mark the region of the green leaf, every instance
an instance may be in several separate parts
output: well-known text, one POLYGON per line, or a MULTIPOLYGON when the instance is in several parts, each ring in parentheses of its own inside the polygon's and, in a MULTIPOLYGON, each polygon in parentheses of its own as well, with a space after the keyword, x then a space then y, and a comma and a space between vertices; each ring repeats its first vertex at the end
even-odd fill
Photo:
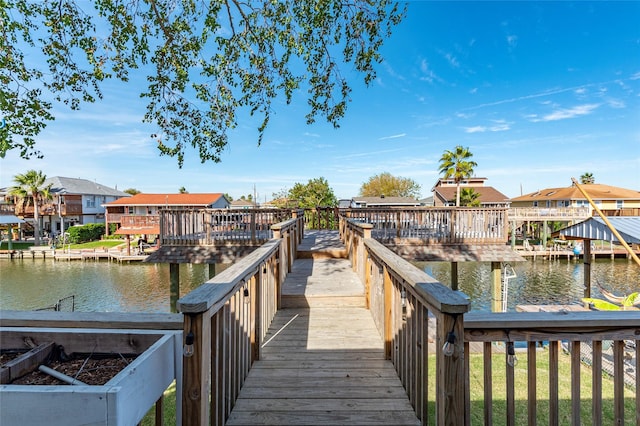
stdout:
POLYGON ((621 310, 621 307, 619 306, 604 300, 591 298, 583 298, 582 301, 588 304, 594 309, 604 311, 608 311, 621 310))

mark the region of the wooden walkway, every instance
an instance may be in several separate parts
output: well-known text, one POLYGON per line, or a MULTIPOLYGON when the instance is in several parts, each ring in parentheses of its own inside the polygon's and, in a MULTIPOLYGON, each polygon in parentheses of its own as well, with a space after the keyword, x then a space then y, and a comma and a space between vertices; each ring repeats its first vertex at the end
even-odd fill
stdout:
POLYGON ((254 364, 242 389, 227 425, 420 425, 391 362, 384 359, 384 346, 369 311, 364 308, 364 290, 348 260, 334 257, 343 248, 336 234, 308 232, 299 252, 308 254, 305 259, 297 259, 283 286, 283 305, 294 306, 278 311, 261 350, 261 359, 254 364), (358 292, 360 301, 355 301, 358 292))

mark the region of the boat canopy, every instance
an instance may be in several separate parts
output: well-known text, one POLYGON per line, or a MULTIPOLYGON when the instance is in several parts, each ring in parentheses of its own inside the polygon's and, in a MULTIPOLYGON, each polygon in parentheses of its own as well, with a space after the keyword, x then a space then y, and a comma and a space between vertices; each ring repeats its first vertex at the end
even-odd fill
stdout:
MULTIPOLYGON (((568 239, 601 240, 615 242, 620 242, 601 217, 592 217, 584 221, 560 230, 558 233, 568 239)), ((607 217, 607 219, 625 241, 627 244, 640 244, 640 216, 630 216, 628 217, 607 217)))

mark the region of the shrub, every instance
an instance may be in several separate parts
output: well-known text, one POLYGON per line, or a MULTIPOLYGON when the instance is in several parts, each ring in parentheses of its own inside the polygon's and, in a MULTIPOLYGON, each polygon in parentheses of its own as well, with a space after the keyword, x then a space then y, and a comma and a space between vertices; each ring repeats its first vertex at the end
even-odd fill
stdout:
POLYGON ((73 244, 83 243, 85 242, 99 240, 101 239, 105 232, 105 225, 98 223, 91 223, 84 225, 80 226, 76 226, 70 227, 67 231, 69 234, 69 242, 73 244))

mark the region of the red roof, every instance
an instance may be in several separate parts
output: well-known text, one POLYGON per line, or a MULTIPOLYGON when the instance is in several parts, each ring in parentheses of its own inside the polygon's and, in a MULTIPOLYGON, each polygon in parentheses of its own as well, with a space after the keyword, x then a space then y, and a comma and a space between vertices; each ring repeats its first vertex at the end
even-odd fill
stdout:
POLYGON ((221 193, 206 193, 162 194, 156 194, 140 193, 130 197, 126 197, 104 204, 107 206, 163 206, 167 205, 174 206, 194 206, 205 207, 215 203, 225 196, 221 193))

